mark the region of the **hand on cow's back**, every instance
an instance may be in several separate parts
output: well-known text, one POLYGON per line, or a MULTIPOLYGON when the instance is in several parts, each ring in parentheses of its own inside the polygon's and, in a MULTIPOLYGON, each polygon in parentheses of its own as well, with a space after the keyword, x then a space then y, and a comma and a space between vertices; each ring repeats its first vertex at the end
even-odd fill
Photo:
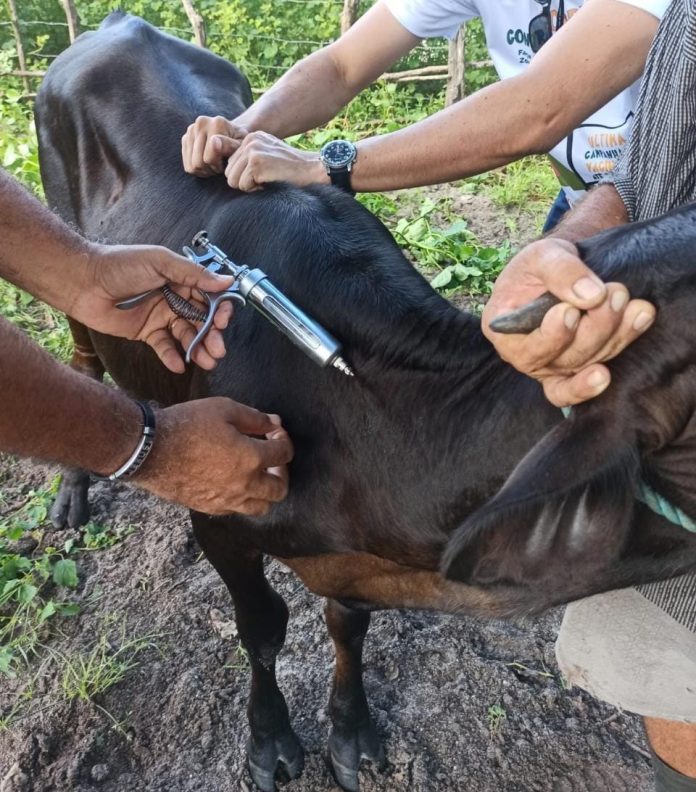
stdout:
POLYGON ((206 177, 223 173, 228 159, 237 151, 248 133, 246 128, 220 116, 199 116, 187 129, 181 140, 183 166, 186 172, 199 177, 206 177))
POLYGON ((278 417, 266 414, 223 397, 213 397, 174 405, 157 413, 157 436, 151 454, 132 482, 157 495, 206 514, 219 515, 236 512, 251 515, 266 514, 273 503, 283 500, 287 494, 288 484, 287 466, 293 455, 292 444, 278 417))
POLYGON ((234 153, 229 157, 225 170, 225 176, 230 187, 248 192, 256 190, 271 182, 284 181, 300 186, 306 186, 312 184, 330 184, 330 179, 325 166, 316 152, 306 151, 292 147, 284 141, 266 132, 258 131, 248 134, 234 153))
POLYGON ((538 380, 543 386, 546 397, 558 407, 576 404, 598 396, 610 385, 610 373, 604 363, 617 355, 652 324, 655 313, 653 305, 642 300, 631 300, 626 287, 619 283, 603 283, 581 260, 574 244, 561 239, 547 238, 528 245, 511 260, 499 277, 482 315, 482 330, 501 357, 520 371, 538 380), (547 311, 540 326, 528 334, 503 334, 494 332, 489 325, 494 319, 534 300, 548 291, 561 301, 547 311))
POLYGON ((301 186, 316 183, 330 183, 324 166, 316 153, 304 151, 293 147, 271 134, 261 131, 250 131, 245 127, 223 117, 200 116, 187 129, 182 138, 182 162, 186 172, 199 177, 207 177, 224 173, 230 187, 244 191, 260 189, 264 184, 277 181, 286 181, 301 186))

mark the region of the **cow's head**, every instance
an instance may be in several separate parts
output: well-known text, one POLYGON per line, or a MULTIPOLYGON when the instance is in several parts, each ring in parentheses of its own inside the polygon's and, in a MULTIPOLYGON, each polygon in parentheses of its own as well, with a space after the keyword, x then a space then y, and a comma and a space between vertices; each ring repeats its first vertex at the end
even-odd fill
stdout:
POLYGON ((550 431, 520 462, 496 496, 476 512, 454 533, 443 558, 443 573, 452 580, 481 585, 508 584, 541 590, 557 603, 599 591, 671 576, 696 568, 696 534, 675 525, 649 510, 636 496, 641 480, 696 521, 696 246, 696 204, 649 223, 627 226, 601 235, 580 246, 586 262, 607 279, 625 282, 632 295, 650 299, 659 309, 655 325, 611 363, 612 386, 597 399, 574 408, 569 418, 550 431))

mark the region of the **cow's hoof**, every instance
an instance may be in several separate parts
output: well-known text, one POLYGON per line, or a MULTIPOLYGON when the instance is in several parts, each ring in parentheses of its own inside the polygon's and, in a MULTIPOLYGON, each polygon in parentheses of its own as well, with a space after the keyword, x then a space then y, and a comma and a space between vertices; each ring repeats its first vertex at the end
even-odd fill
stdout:
POLYGON ((247 753, 249 771, 256 786, 263 792, 275 792, 276 788, 275 781, 277 775, 288 780, 296 779, 300 774, 304 766, 304 751, 301 744, 291 728, 282 734, 260 740, 251 737, 248 742, 247 753))
POLYGON ((58 529, 70 528, 77 529, 88 522, 90 515, 90 508, 88 498, 88 493, 90 482, 89 474, 80 470, 68 470, 64 474, 57 494, 49 513, 53 526, 58 529))
POLYGON ((383 747, 372 722, 368 721, 365 725, 355 730, 347 731, 343 729, 334 728, 329 738, 329 752, 330 760, 335 777, 339 785, 348 792, 359 792, 358 773, 362 759, 366 759, 373 762, 381 769, 385 766, 385 755, 383 747))

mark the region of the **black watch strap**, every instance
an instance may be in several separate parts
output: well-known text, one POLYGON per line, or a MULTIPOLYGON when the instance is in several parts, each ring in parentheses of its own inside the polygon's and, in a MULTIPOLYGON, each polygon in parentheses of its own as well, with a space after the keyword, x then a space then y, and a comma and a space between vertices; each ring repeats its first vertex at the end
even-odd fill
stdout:
POLYGON ((329 174, 332 185, 338 187, 351 195, 355 195, 355 192, 352 188, 351 184, 350 171, 346 166, 342 168, 329 168, 329 174))

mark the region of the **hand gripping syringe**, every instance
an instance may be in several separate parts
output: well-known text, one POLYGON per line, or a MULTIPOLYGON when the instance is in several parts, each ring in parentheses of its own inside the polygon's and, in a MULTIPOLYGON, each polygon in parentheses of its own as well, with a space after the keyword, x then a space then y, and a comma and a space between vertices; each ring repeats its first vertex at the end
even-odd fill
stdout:
MULTIPOLYGON (((200 292, 207 305, 207 312, 202 311, 177 294, 168 286, 162 287, 167 303, 176 314, 193 321, 203 321, 202 325, 187 351, 186 360, 190 361, 192 352, 212 327, 215 312, 220 304, 227 300, 233 300, 245 306, 248 302, 263 316, 309 357, 322 367, 332 366, 348 376, 353 376, 353 371, 342 357, 340 343, 319 324, 300 309, 272 284, 263 271, 234 263, 222 250, 210 242, 205 231, 200 231, 193 239, 190 247, 184 247, 183 251, 190 260, 215 273, 234 276, 235 281, 229 289, 220 293, 200 292)), ((157 289, 119 303, 117 307, 126 309, 136 306, 157 289)))

